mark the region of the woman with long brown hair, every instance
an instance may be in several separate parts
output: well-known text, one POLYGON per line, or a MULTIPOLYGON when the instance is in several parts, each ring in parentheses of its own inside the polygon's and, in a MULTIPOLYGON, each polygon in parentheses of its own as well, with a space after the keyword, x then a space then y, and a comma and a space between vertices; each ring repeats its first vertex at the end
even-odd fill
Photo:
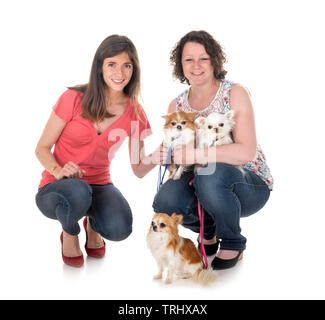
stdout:
POLYGON ((49 218, 59 220, 62 226, 61 240, 63 261, 68 265, 79 267, 83 265, 84 261, 78 238, 80 230, 78 222, 82 217, 86 235, 85 250, 89 256, 100 258, 105 255, 106 247, 104 238, 114 241, 119 241, 128 237, 132 231, 132 214, 129 204, 112 182, 110 176, 110 164, 116 152, 126 137, 129 137, 129 148, 132 170, 136 176, 143 177, 166 156, 166 149, 160 145, 152 155, 145 156, 143 140, 152 132, 145 113, 138 101, 140 93, 140 66, 136 49, 131 40, 124 36, 113 35, 106 38, 97 49, 93 61, 88 84, 68 88, 60 97, 55 105, 36 148, 36 154, 44 169, 36 198, 36 203, 41 212, 49 218), (53 153, 51 149, 55 145, 53 153))

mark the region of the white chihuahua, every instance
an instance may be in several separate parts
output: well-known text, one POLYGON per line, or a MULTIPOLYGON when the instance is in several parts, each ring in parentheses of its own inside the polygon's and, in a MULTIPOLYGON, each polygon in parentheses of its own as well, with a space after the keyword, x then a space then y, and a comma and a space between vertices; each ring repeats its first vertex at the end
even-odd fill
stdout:
MULTIPOLYGON (((233 143, 232 135, 231 132, 235 124, 234 117, 234 111, 230 110, 224 114, 220 113, 212 113, 206 117, 199 117, 194 121, 197 127, 196 134, 196 148, 208 148, 233 143)), ((201 166, 195 165, 195 172, 196 174, 201 166)), ((243 173, 245 172, 241 166, 235 166, 243 173)))

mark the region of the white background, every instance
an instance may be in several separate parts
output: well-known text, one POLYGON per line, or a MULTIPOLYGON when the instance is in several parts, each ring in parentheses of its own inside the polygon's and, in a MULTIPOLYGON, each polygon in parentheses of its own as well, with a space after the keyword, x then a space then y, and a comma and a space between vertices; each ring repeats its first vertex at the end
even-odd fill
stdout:
MULTIPOLYGON (((29 1, 0 2, 1 57, 0 61, 1 113, 1 167, 0 299, 314 299, 325 299, 324 284, 324 157, 323 153, 324 103, 323 99, 324 61, 324 29, 322 1, 311 0, 257 1, 127 1, 29 1), (103 39, 113 33, 126 35, 134 42, 138 50, 142 71, 142 88, 143 104, 155 134, 146 140, 147 153, 151 152, 162 140, 162 115, 166 112, 169 102, 187 87, 172 79, 169 54, 177 41, 187 32, 202 29, 208 31, 224 46, 228 59, 228 79, 241 83, 251 92, 255 113, 258 139, 265 153, 275 180, 275 186, 268 203, 258 214, 241 220, 242 232, 248 239, 244 260, 233 270, 218 272, 218 282, 210 288, 203 288, 188 281, 180 281, 168 286, 151 280, 156 271, 156 265, 146 246, 145 238, 153 212, 151 206, 156 187, 158 167, 141 180, 133 176, 128 160, 127 143, 123 145, 112 164, 112 179, 130 203, 134 216, 134 231, 127 240, 117 243, 107 242, 107 256, 101 260, 87 259, 83 268, 77 270, 62 264, 59 237, 61 231, 59 223, 44 217, 36 207, 34 200, 42 168, 34 154, 34 149, 53 106, 65 87, 87 82, 94 53, 103 39)), ((181 234, 194 240, 197 236, 181 227, 181 234)), ((81 232, 80 243, 83 248, 85 235, 81 232)))

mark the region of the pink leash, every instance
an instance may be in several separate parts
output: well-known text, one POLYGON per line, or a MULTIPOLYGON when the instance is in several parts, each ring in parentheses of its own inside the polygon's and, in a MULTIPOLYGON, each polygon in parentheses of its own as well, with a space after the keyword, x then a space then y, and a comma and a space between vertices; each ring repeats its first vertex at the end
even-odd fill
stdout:
MULTIPOLYGON (((200 223, 200 236, 201 254, 201 259, 203 255, 203 257, 206 270, 208 267, 208 262, 204 246, 204 210, 200 203, 198 197, 197 199, 198 208, 198 212, 200 223)), ((189 184, 191 187, 194 179, 192 179, 189 184)))

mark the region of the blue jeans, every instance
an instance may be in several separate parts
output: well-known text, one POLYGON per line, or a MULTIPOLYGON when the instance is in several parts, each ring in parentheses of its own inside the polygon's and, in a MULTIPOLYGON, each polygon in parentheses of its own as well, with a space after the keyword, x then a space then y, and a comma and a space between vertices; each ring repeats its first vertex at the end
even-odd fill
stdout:
POLYGON ((235 167, 231 165, 223 163, 216 163, 215 172, 205 175, 201 174, 195 175, 191 172, 184 173, 179 180, 168 180, 161 187, 155 197, 153 205, 154 211, 170 214, 174 212, 183 215, 183 226, 190 229, 195 232, 200 233, 200 223, 198 215, 197 198, 198 198, 205 211, 204 220, 204 238, 208 240, 215 236, 221 240, 220 248, 230 250, 244 250, 246 247, 246 238, 241 234, 240 221, 240 217, 246 217, 260 210, 266 203, 270 195, 270 191, 266 183, 259 177, 255 174, 245 169, 244 175, 235 167), (189 182, 194 178, 193 185, 190 187, 189 182))
POLYGON ((131 210, 128 203, 119 190, 111 183, 104 185, 90 185, 80 179, 66 178, 50 183, 40 188, 36 196, 36 203, 41 212, 48 218, 59 220, 62 226, 63 230, 72 235, 78 235, 80 231, 78 221, 85 216, 88 216, 92 228, 103 237, 109 240, 118 241, 125 239, 131 234, 133 218, 131 210))

